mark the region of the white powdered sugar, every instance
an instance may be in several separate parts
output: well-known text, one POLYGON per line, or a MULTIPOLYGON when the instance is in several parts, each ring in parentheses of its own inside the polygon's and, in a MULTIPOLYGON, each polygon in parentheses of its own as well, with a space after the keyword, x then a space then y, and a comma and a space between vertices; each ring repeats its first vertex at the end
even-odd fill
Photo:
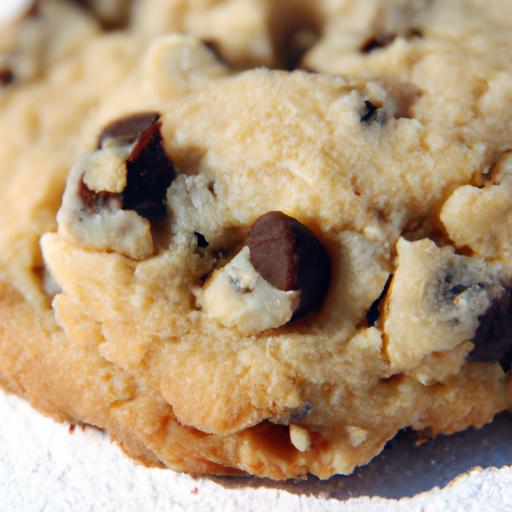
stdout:
POLYGON ((65 512, 113 511, 134 512, 203 511, 244 512, 269 510, 276 511, 347 511, 351 512, 426 511, 506 511, 512 509, 512 466, 500 469, 475 470, 460 477, 443 489, 434 489, 411 498, 397 500, 363 497, 342 500, 330 499, 301 492, 301 485, 261 483, 253 479, 232 481, 226 480, 224 485, 208 478, 195 478, 164 469, 146 468, 131 461, 110 440, 107 435, 93 428, 82 429, 78 426, 71 435, 68 425, 62 425, 40 415, 21 399, 0 393, 0 512, 65 512))

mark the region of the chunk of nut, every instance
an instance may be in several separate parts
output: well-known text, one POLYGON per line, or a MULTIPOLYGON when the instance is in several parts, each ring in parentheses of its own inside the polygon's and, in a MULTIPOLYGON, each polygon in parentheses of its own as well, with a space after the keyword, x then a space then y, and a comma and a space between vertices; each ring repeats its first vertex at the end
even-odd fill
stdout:
POLYGON ((345 429, 349 437, 350 443, 354 448, 356 448, 366 441, 369 435, 369 432, 359 427, 351 425, 346 425, 345 429))
POLYGON ((256 333, 268 329, 278 327, 303 316, 320 306, 326 294, 330 281, 330 263, 327 253, 321 243, 304 225, 280 212, 271 212, 259 218, 254 224, 249 232, 246 244, 234 259, 215 273, 206 284, 201 297, 200 302, 207 316, 215 319, 225 326, 234 327, 244 333, 256 333))
POLYGON ((306 452, 311 446, 311 436, 308 430, 292 423, 289 427, 289 432, 290 440, 292 444, 298 451, 302 452, 306 452))

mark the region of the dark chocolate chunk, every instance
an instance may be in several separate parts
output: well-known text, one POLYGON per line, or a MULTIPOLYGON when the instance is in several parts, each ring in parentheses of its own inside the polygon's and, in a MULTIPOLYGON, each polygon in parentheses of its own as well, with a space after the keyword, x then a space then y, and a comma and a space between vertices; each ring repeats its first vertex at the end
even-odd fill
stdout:
MULTIPOLYGON (((369 38, 360 48, 361 53, 371 53, 372 51, 384 48, 392 43, 398 36, 397 34, 389 33, 385 33, 369 38)), ((400 35, 406 39, 419 38, 424 36, 421 30, 417 28, 412 28, 401 34, 400 35)))
POLYGON ((6 68, 4 69, 0 69, 0 86, 5 86, 9 85, 14 82, 15 77, 13 72, 10 69, 6 68))
POLYGON ((209 246, 209 244, 204 235, 198 232, 194 232, 195 236, 196 236, 197 246, 201 248, 205 248, 209 246))
POLYGON ((361 47, 360 50, 363 53, 369 53, 377 49, 383 48, 387 46, 393 42, 397 38, 396 34, 391 34, 383 34, 369 38, 361 47))
MULTIPOLYGON (((454 297, 454 298, 458 296, 470 288, 470 286, 462 284, 457 284, 448 290, 448 293, 449 297, 454 297)), ((478 286, 478 282, 477 284, 474 286, 478 286)))
POLYGON ((97 147, 99 148, 108 140, 112 138, 116 145, 121 146, 127 144, 131 144, 137 140, 144 132, 158 123, 161 115, 157 112, 144 112, 146 113, 133 114, 112 122, 105 127, 99 135, 97 147))
POLYGON ((89 14, 95 17, 105 31, 118 30, 126 28, 130 20, 130 3, 126 1, 117 3, 115 10, 107 9, 102 9, 101 4, 93 0, 72 0, 83 9, 88 11, 89 14))
POLYGON ((297 30, 289 36, 288 44, 284 53, 283 51, 284 68, 289 71, 292 71, 298 68, 309 50, 313 47, 320 37, 319 31, 314 26, 306 27, 297 30))
POLYGON ((267 27, 275 58, 274 66, 280 69, 291 71, 297 68, 302 62, 304 57, 322 36, 326 20, 317 2, 299 2, 286 0, 268 2, 267 27))
POLYGON ((374 105, 371 101, 367 100, 363 103, 365 103, 365 107, 366 109, 364 113, 361 117, 361 122, 365 123, 369 123, 376 119, 377 115, 378 107, 374 105))
POLYGON ((306 227, 295 219, 275 210, 266 214, 259 218, 253 225, 248 235, 247 244, 250 250, 250 257, 252 265, 260 275, 274 287, 284 291, 295 290, 300 291, 300 301, 295 311, 292 319, 300 318, 321 305, 329 286, 331 277, 331 269, 329 257, 324 247, 312 232, 306 227))
POLYGON ((504 372, 508 372, 511 370, 512 364, 512 350, 511 350, 501 358, 499 362, 504 372))
POLYGON ((151 219, 165 217, 167 212, 164 202, 167 190, 176 176, 173 164, 164 147, 160 131, 160 123, 156 122, 143 132, 138 139, 127 161, 127 186, 123 194, 124 208, 134 210, 144 217, 151 219))
POLYGON ((369 309, 366 316, 368 326, 374 326, 377 322, 380 316, 381 309, 381 305, 386 295, 391 283, 394 274, 390 274, 380 295, 372 304, 369 309))
POLYGON ((228 63, 222 54, 218 43, 212 40, 203 40, 203 43, 206 48, 212 52, 217 60, 221 63, 225 65, 228 65, 228 63))
POLYGON ((154 112, 131 115, 113 122, 104 129, 98 138, 98 146, 103 147, 107 141, 117 146, 134 145, 126 161, 127 171, 127 185, 122 195, 123 203, 123 209, 134 210, 142 216, 151 220, 164 217, 167 213, 164 201, 167 190, 176 176, 174 166, 164 147, 160 131, 161 126, 160 115, 154 112))
POLYGON ((82 179, 80 183, 79 194, 80 197, 87 207, 92 212, 97 212, 101 209, 112 208, 122 208, 123 203, 121 194, 108 192, 106 191, 96 192, 89 189, 82 179))
POLYGON ((306 401, 301 408, 297 409, 293 411, 292 412, 290 416, 290 422, 296 423, 299 422, 305 418, 309 415, 313 408, 313 406, 310 401, 306 401))
POLYGON ((423 33, 421 29, 416 28, 412 28, 407 31, 406 36, 407 39, 416 38, 421 38, 423 37, 423 33))
POLYGON ((506 371, 510 370, 510 366, 512 355, 512 288, 497 299, 485 313, 479 317, 480 324, 472 341, 475 346, 473 350, 468 357, 469 361, 496 362, 500 362, 506 371))

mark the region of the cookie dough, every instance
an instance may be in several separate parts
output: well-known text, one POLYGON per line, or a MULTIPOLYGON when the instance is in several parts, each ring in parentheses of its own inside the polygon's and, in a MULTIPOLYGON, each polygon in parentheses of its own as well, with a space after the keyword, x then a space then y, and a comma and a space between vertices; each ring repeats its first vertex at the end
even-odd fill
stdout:
POLYGON ((245 473, 277 479, 345 474, 370 461, 400 429, 409 427, 432 435, 481 426, 511 406, 510 365, 512 359, 511 282, 509 228, 512 68, 503 48, 510 43, 511 23, 497 15, 499 2, 451 1, 273 2, 251 0, 148 2, 136 3, 127 29, 107 33, 84 11, 80 11, 96 28, 66 57, 48 61, 45 73, 0 89, 4 208, 0 213, 0 383, 58 419, 88 422, 108 430, 129 454, 145 462, 197 473, 245 473), (291 9, 297 16, 283 26, 291 9))

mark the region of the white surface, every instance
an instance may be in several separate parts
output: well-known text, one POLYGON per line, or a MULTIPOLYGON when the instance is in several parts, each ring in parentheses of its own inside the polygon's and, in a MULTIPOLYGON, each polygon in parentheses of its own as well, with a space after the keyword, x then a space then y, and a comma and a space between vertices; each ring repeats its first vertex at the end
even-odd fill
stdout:
POLYGON ((289 493, 283 490, 250 487, 226 488, 208 479, 196 479, 167 470, 145 468, 132 462, 102 433, 90 428, 83 430, 77 427, 71 435, 67 425, 60 425, 36 413, 22 400, 0 393, 0 512, 59 512, 63 511, 84 512, 103 512, 118 511, 129 512, 220 511, 224 512, 275 511, 349 511, 358 512, 405 511, 480 512, 488 510, 495 512, 512 511, 512 468, 475 471, 458 479, 447 488, 396 501, 379 498, 359 498, 342 501, 289 493))
POLYGON ((7 23, 15 19, 28 9, 28 7, 32 4, 32 0, 0 0, 0 23, 7 23))

